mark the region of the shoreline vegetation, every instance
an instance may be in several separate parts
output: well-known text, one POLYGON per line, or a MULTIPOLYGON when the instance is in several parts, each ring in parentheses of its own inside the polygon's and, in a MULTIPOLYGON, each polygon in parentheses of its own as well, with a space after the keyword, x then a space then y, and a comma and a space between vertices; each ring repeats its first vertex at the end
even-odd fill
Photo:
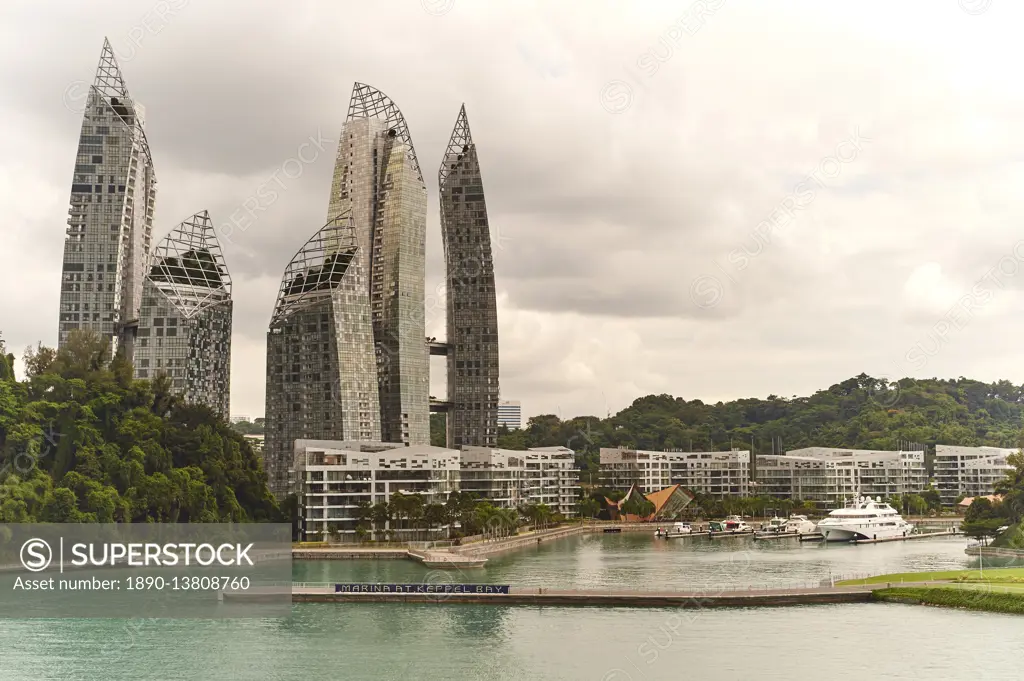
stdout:
POLYGON ((886 587, 873 590, 871 599, 881 602, 942 607, 1008 614, 1024 615, 1024 567, 982 569, 885 574, 863 579, 836 581, 836 586, 880 585, 886 587))
POLYGON ((1000 592, 991 592, 972 590, 960 590, 942 587, 894 587, 874 591, 872 595, 874 600, 881 602, 933 606, 1008 614, 1024 615, 1024 593, 1000 592))
POLYGON ((853 579, 837 581, 835 586, 851 586, 896 583, 944 582, 957 583, 972 582, 989 583, 1024 582, 1024 567, 1009 567, 980 570, 960 570, 896 573, 879 575, 862 579, 853 579))

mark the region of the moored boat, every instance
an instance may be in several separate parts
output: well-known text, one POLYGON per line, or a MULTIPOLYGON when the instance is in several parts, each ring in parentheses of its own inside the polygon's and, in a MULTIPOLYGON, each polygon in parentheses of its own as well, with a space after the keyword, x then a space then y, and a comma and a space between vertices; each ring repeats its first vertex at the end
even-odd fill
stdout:
POLYGON ((667 539, 683 537, 692 534, 692 529, 689 523, 683 522, 677 522, 669 528, 659 527, 654 536, 667 539))
POLYGON ((735 515, 731 515, 726 518, 724 522, 724 531, 735 533, 748 532, 752 532, 753 528, 748 524, 739 516, 735 515))
POLYGON ((785 533, 794 533, 798 535, 811 534, 818 531, 815 523, 811 521, 804 515, 792 515, 786 522, 782 531, 785 533))
POLYGON ((910 535, 915 527, 904 520, 894 508, 879 498, 861 497, 844 508, 834 510, 824 519, 818 523, 817 528, 825 541, 833 542, 870 539, 886 539, 910 535))

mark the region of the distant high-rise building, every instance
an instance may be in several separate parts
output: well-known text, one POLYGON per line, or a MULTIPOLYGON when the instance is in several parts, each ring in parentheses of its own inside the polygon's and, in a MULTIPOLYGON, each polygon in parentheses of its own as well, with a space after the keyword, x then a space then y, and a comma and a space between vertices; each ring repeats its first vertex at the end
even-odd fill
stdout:
POLYGON ((499 427, 504 426, 510 429, 518 429, 522 427, 521 404, 519 401, 502 401, 498 403, 497 412, 497 418, 499 427))
POLYGON ((229 416, 230 394, 230 362, 232 319, 231 281, 211 219, 205 210, 182 222, 159 243, 152 257, 144 282, 134 355, 135 374, 137 378, 150 379, 162 374, 171 380, 173 390, 191 404, 204 404, 225 419, 229 416))
POLYGON ((289 492, 288 472, 293 466, 295 440, 380 441, 381 432, 376 365, 366 279, 351 215, 346 211, 328 222, 298 251, 284 272, 267 339, 267 370, 264 463, 271 491, 280 498, 289 492))
POLYGON ((70 332, 75 329, 89 329, 109 340, 111 353, 123 346, 130 358, 141 304, 147 254, 150 248, 156 189, 156 182, 150 150, 144 130, 144 110, 130 97, 109 42, 105 40, 95 78, 87 97, 71 188, 69 217, 64 250, 59 323, 58 348, 65 343, 70 332))
POLYGON ((495 280, 488 222, 480 168, 464 105, 460 111, 439 171, 440 211, 446 267, 447 311, 447 400, 451 404, 447 418, 447 443, 449 447, 473 446, 496 447, 499 421, 499 356, 495 280))
MULTIPOLYGON (((341 131, 329 205, 328 219, 347 212, 354 221, 356 254, 368 275, 363 284, 369 296, 377 369, 381 433, 384 440, 412 445, 429 444, 429 359, 425 336, 425 299, 426 188, 406 122, 397 106, 384 94, 366 84, 354 84, 348 115, 341 131)), ((339 246, 329 240, 324 246, 330 253, 339 246)))

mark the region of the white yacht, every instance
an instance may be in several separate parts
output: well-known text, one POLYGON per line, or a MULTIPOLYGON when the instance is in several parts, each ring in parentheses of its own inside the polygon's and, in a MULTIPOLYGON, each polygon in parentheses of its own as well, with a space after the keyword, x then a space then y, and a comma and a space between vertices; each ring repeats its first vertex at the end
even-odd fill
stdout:
POLYGON ((782 533, 784 530, 788 519, 777 517, 778 516, 771 518, 765 523, 761 527, 762 532, 767 533, 782 533))
POLYGON ((845 508, 832 511, 829 516, 818 523, 817 529, 822 535, 825 541, 845 541, 865 539, 880 539, 907 536, 913 531, 913 525, 905 521, 893 507, 881 501, 880 497, 873 500, 869 497, 861 497, 845 508))
POLYGON ((792 515, 785 523, 782 530, 783 533, 794 533, 799 535, 816 533, 817 529, 816 524, 808 519, 806 515, 792 515))
POLYGON ((658 527, 655 536, 667 539, 680 537, 689 535, 692 533, 692 529, 689 523, 683 522, 677 522, 669 528, 658 527))
POLYGON ((739 515, 729 515, 724 522, 724 527, 725 531, 736 533, 748 532, 752 532, 753 528, 748 524, 739 515))
POLYGON ((658 527, 653 536, 665 539, 672 539, 686 536, 691 534, 693 529, 688 522, 678 522, 670 527, 658 527))

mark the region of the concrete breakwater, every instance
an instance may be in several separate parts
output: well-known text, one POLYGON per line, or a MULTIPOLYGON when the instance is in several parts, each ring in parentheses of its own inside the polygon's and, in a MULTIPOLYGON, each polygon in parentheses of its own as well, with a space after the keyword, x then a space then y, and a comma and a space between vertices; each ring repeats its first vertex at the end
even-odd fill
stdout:
MULTIPOLYGON (((758 591, 728 591, 711 594, 707 592, 584 591, 537 589, 513 589, 507 594, 455 593, 373 593, 336 592, 330 584, 316 587, 293 588, 292 602, 342 603, 412 603, 558 606, 641 607, 698 609, 711 608, 768 607, 871 602, 873 591, 871 587, 841 587, 814 589, 785 589, 758 591)), ((224 597, 243 599, 257 595, 238 592, 225 592, 224 597)))

